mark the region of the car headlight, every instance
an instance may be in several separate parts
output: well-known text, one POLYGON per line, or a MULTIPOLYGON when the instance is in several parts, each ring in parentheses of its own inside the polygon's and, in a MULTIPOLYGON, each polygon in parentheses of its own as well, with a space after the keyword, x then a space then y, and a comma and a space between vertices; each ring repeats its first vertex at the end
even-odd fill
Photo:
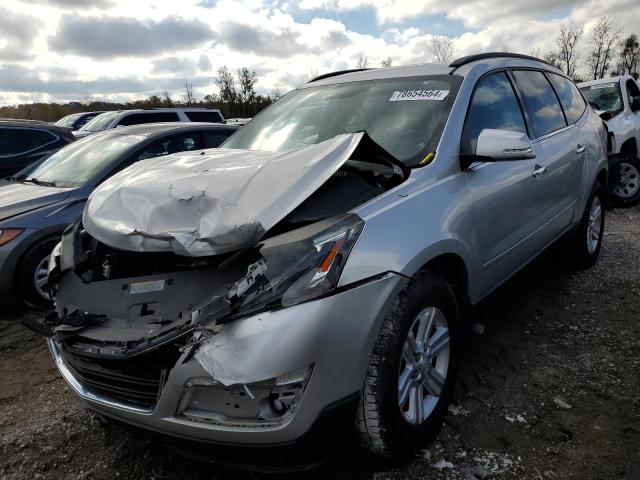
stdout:
POLYGON ((364 221, 355 214, 348 214, 318 222, 268 239, 255 248, 242 252, 228 261, 236 269, 240 261, 245 264, 247 274, 238 281, 226 288, 226 294, 216 298, 203 309, 210 313, 216 311, 225 315, 246 314, 257 311, 290 306, 329 294, 336 288, 343 268, 350 252, 364 226, 364 221))
POLYGON ((16 237, 25 230, 24 229, 18 228, 5 228, 0 230, 0 246, 4 245, 16 237))

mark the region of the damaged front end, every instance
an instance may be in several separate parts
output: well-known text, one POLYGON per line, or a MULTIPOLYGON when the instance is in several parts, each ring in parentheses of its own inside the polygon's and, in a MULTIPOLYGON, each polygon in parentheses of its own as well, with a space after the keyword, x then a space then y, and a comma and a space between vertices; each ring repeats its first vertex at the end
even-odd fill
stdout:
MULTIPOLYGON (((307 195, 278 216, 271 211, 253 219, 268 228, 262 238, 247 245, 244 238, 235 248, 203 252, 215 244, 203 242, 186 255, 190 243, 181 243, 177 253, 174 231, 146 236, 136 227, 136 248, 126 249, 97 238, 82 220, 67 229, 51 257, 48 283, 57 303, 54 312, 28 326, 49 337, 51 349, 63 374, 93 396, 118 405, 150 412, 155 409, 168 376, 177 364, 197 363, 199 370, 181 384, 182 390, 172 415, 189 421, 230 426, 277 426, 293 415, 313 370, 313 362, 282 367, 276 374, 260 370, 261 356, 269 354, 267 345, 255 347, 255 351, 229 351, 223 333, 230 322, 308 302, 334 293, 348 256, 364 226, 363 219, 348 211, 403 182, 407 173, 362 132, 346 140, 351 147, 342 150, 339 163, 332 157, 330 164, 339 166, 319 186, 305 187, 293 181, 294 189, 307 195), (245 368, 250 355, 257 368, 245 368), (150 252, 138 249, 140 245, 154 245, 150 252), (242 362, 242 369, 230 357, 242 362)), ((236 196, 236 204, 247 205, 243 199, 236 196)), ((133 237, 123 234, 125 244, 133 237)), ((99 231, 104 237, 104 222, 99 231)), ((94 216, 92 225, 101 220, 94 216)))

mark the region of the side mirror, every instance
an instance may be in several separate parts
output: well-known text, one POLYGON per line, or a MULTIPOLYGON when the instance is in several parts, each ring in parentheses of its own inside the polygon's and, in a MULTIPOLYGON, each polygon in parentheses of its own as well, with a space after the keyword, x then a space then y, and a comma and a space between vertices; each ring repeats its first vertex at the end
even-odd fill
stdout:
POLYGON ((477 141, 476 150, 476 156, 485 158, 489 161, 505 161, 531 159, 536 157, 534 149, 528 136, 524 133, 498 129, 484 129, 480 134, 477 141))
POLYGON ((640 96, 635 96, 637 97, 631 97, 630 107, 633 112, 640 110, 640 96))

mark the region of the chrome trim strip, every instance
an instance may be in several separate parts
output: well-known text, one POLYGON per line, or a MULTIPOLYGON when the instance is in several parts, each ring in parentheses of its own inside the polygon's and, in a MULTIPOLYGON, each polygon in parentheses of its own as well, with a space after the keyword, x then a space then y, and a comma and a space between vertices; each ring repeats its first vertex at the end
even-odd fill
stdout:
POLYGON ((58 347, 52 339, 47 339, 47 343, 57 367, 65 380, 82 399, 110 407, 135 413, 148 415, 153 413, 154 409, 150 409, 129 405, 92 392, 82 385, 73 375, 64 362, 60 354, 58 347))

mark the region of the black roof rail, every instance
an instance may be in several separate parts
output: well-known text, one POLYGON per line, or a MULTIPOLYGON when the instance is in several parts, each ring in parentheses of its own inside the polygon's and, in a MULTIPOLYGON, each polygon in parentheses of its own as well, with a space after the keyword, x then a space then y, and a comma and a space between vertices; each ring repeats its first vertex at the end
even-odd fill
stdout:
POLYGON ((307 83, 311 83, 319 80, 332 77, 350 73, 363 71, 370 70, 370 68, 357 68, 353 69, 349 69, 345 70, 326 73, 315 77, 308 81, 307 83))
POLYGON ((527 55, 507 52, 488 52, 486 53, 476 54, 462 57, 455 60, 449 64, 450 67, 457 68, 469 63, 480 60, 495 58, 516 58, 536 61, 555 67, 553 64, 539 58, 527 55))

